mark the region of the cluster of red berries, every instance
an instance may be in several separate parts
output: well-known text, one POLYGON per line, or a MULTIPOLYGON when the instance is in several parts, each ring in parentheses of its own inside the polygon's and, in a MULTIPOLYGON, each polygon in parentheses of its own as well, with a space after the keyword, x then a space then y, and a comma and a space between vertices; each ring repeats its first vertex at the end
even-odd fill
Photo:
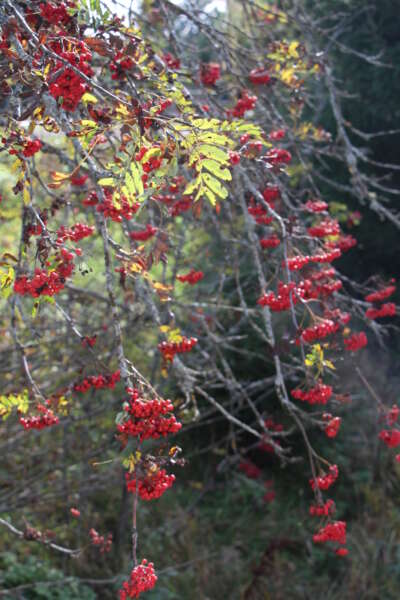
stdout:
POLYGON ((180 60, 172 55, 171 53, 167 52, 161 57, 163 61, 168 67, 168 68, 172 70, 176 70, 180 68, 181 64, 180 60))
POLYGON ((249 79, 253 85, 263 85, 267 84, 271 82, 271 76, 267 69, 262 67, 252 69, 249 74, 249 79))
POLYGON ((370 308, 365 312, 366 317, 372 320, 383 317, 388 317, 395 316, 396 312, 396 305, 393 303, 383 303, 380 308, 370 308))
POLYGON ((379 434, 379 438, 390 448, 394 448, 400 445, 400 430, 394 429, 390 430, 382 430, 379 434))
POLYGON ((324 317, 330 319, 337 321, 341 326, 347 325, 351 319, 351 315, 349 313, 343 312, 338 308, 334 309, 328 309, 324 311, 324 317))
MULTIPOLYGON (((298 255, 294 257, 287 259, 286 263, 290 271, 295 271, 300 269, 307 265, 309 262, 322 263, 330 263, 341 256, 341 251, 338 247, 330 251, 310 256, 308 255, 298 255)), ((283 261, 282 265, 285 266, 285 262, 283 261)))
POLYGON ((69 240, 77 242, 85 238, 90 236, 94 234, 95 229, 93 226, 89 226, 81 223, 75 223, 70 229, 62 225, 57 231, 57 243, 60 244, 64 243, 67 240, 69 240))
POLYGON ((161 202, 169 207, 169 212, 170 216, 175 217, 189 210, 192 205, 192 197, 188 196, 177 200, 176 194, 184 188, 187 182, 184 177, 180 176, 181 177, 176 177, 172 180, 172 184, 167 188, 170 193, 162 194, 156 194, 152 196, 152 199, 161 202))
POLYGON ((280 245, 280 239, 276 236, 278 235, 274 234, 267 238, 261 238, 260 240, 260 244, 263 249, 266 249, 275 248, 280 245))
POLYGON ((184 199, 176 201, 170 208, 169 211, 170 216, 175 218, 175 217, 179 216, 182 212, 186 212, 187 211, 191 208, 192 204, 192 201, 189 197, 188 199, 184 199))
MULTIPOLYGON (((400 430, 396 429, 392 429, 390 430, 382 430, 379 435, 379 438, 390 448, 394 448, 400 445, 400 430)), ((396 423, 399 417, 400 411, 399 406, 393 405, 389 410, 385 418, 387 423, 391 428, 396 423)), ((397 462, 400 462, 400 453, 395 458, 397 462)))
POLYGON ((309 297, 316 298, 322 296, 328 296, 340 290, 344 286, 341 280, 337 280, 331 282, 323 283, 322 285, 316 286, 312 289, 312 293, 309 297))
POLYGON ((138 598, 141 593, 146 592, 154 588, 157 581, 157 576, 155 575, 153 563, 148 563, 146 559, 143 559, 141 564, 134 567, 128 580, 124 582, 120 591, 119 592, 119 600, 126 600, 132 598, 138 598))
POLYGON ((109 375, 104 375, 90 376, 86 378, 81 382, 74 385, 73 387, 74 391, 84 393, 88 392, 91 388, 100 389, 106 388, 110 389, 114 389, 116 383, 120 381, 120 370, 118 370, 113 373, 109 375))
MULTIPOLYGON (((42 146, 42 142, 40 140, 36 139, 37 140, 27 140, 24 144, 23 148, 22 153, 24 157, 31 157, 35 154, 40 150, 42 146)), ((9 154, 17 154, 17 150, 11 150, 10 149, 9 154)))
POLYGON ((69 22, 71 18, 67 11, 67 8, 75 8, 75 3, 67 0, 66 4, 63 2, 58 2, 56 6, 52 2, 40 3, 40 13, 42 17, 50 23, 54 25, 65 25, 69 22))
POLYGON ((356 333, 347 338, 344 338, 343 342, 346 350, 354 352, 366 346, 368 342, 367 336, 366 336, 365 332, 359 332, 361 333, 356 333))
POLYGON ((324 321, 311 327, 305 329, 301 332, 300 337, 304 342, 308 343, 312 343, 319 339, 323 339, 328 336, 336 332, 339 328, 339 324, 329 319, 325 319, 324 321))
POLYGON ((16 278, 14 285, 14 292, 21 295, 30 295, 37 298, 41 295, 52 296, 59 293, 64 287, 65 281, 72 273, 74 269, 73 259, 74 255, 62 247, 59 257, 59 261, 55 269, 51 272, 41 269, 35 269, 34 275, 30 280, 26 275, 16 278))
POLYGON ((177 275, 177 278, 180 282, 185 283, 189 283, 190 285, 194 285, 198 282, 203 279, 204 275, 205 274, 201 271, 195 271, 194 269, 190 269, 192 270, 188 273, 184 275, 177 275))
POLYGON ((129 233, 129 238, 135 241, 146 241, 152 237, 157 233, 157 228, 152 226, 149 224, 147 224, 145 229, 141 231, 133 232, 133 231, 129 233))
POLYGON ((353 236, 349 235, 341 235, 333 241, 326 242, 325 247, 332 249, 338 249, 342 252, 345 252, 357 245, 357 240, 353 236))
POLYGON ((304 204, 304 209, 308 211, 309 212, 316 213, 323 212, 327 211, 329 205, 325 202, 320 200, 309 200, 304 204))
POLYGON ((163 356, 164 360, 172 362, 176 354, 190 352, 194 346, 198 342, 197 338, 192 337, 190 338, 183 338, 181 342, 162 342, 157 346, 163 356))
POLYGON ((311 275, 309 279, 302 280, 298 284, 298 289, 303 291, 302 297, 306 300, 319 298, 321 296, 326 297, 341 289, 343 285, 340 280, 329 281, 331 277, 330 270, 326 270, 311 275), (326 281, 315 285, 315 281, 319 281, 326 279, 326 281), (328 271, 330 275, 327 275, 328 271))
POLYGON ((140 397, 138 390, 129 388, 128 391, 130 396, 129 400, 124 406, 124 411, 130 416, 127 420, 116 426, 119 433, 131 436, 139 436, 141 441, 148 439, 157 439, 164 436, 178 432, 182 426, 176 419, 174 415, 165 419, 165 415, 173 412, 173 406, 170 400, 145 400, 140 397))
POLYGON ((19 420, 20 424, 24 427, 25 430, 35 429, 39 430, 55 425, 59 423, 59 418, 55 415, 54 415, 53 411, 47 408, 42 404, 37 404, 37 410, 40 414, 36 416, 24 417, 20 417, 19 420))
POLYGON ((341 418, 339 417, 332 417, 332 415, 328 413, 324 413, 322 417, 325 422, 326 420, 326 424, 324 430, 324 431, 328 438, 335 438, 339 431, 341 423, 341 418))
MULTIPOLYGON (((25 230, 24 233, 24 240, 27 244, 28 242, 30 237, 33 236, 37 236, 41 235, 43 231, 43 227, 41 223, 37 222, 38 223, 34 225, 33 223, 29 224, 26 224, 25 230)), ((45 212, 41 212, 39 216, 41 220, 46 227, 47 224, 47 216, 45 212)))
POLYGON ((276 496, 276 492, 273 488, 274 483, 273 480, 268 480, 264 482, 264 486, 266 490, 265 494, 263 496, 263 501, 266 503, 270 503, 274 501, 276 496))
POLYGON ((282 282, 278 282, 278 293, 270 292, 266 293, 257 300, 257 304, 261 306, 268 306, 271 311, 277 312, 287 310, 291 307, 291 300, 295 305, 304 294, 304 290, 298 288, 294 282, 290 282, 289 284, 285 284, 282 282))
POLYGON ((229 151, 229 160, 231 164, 232 165, 236 165, 240 163, 241 157, 240 153, 235 151, 229 151))
POLYGON ((110 218, 115 222, 122 222, 123 219, 130 220, 140 207, 139 203, 130 204, 125 196, 121 195, 117 202, 114 202, 111 191, 103 188, 104 200, 100 203, 96 192, 92 191, 82 202, 84 206, 96 206, 96 211, 103 213, 104 216, 110 218))
POLYGON ((396 290, 396 286, 395 285, 391 285, 385 287, 378 291, 371 293, 364 297, 367 302, 381 302, 391 296, 396 290))
POLYGON ((144 477, 140 477, 137 483, 136 475, 134 474, 126 473, 126 483, 128 492, 135 493, 137 488, 139 497, 143 500, 149 501, 160 498, 173 484, 175 480, 175 475, 166 473, 165 469, 155 469, 157 470, 147 472, 144 477))
MULTIPOLYGON (((143 121, 144 128, 147 129, 151 127, 154 123, 154 117, 160 114, 166 110, 172 105, 173 101, 169 98, 164 98, 166 99, 160 101, 159 105, 152 105, 152 103, 147 103, 143 105, 143 108, 148 110, 148 109, 152 108, 152 112, 151 117, 145 117, 143 121)), ((162 157, 158 158, 154 157, 147 162, 151 165, 148 172, 157 168, 161 165, 162 157)), ((147 182, 147 174, 145 173, 142 177, 143 182, 147 182)), ((145 168, 146 163, 142 166, 145 168)))
POLYGON ((304 391, 299 388, 297 388, 291 391, 291 394, 293 398, 309 403, 310 405, 321 404, 326 404, 332 396, 332 387, 319 382, 315 387, 307 391, 304 391))
POLYGON ((324 219, 318 224, 314 226, 307 229, 309 235, 313 237, 321 238, 331 236, 340 235, 340 228, 339 224, 336 220, 332 219, 324 219))
POLYGON ((283 164, 287 164, 291 161, 292 157, 290 152, 286 150, 277 148, 271 148, 262 159, 274 166, 278 166, 283 164))
POLYGON ((309 511, 310 515, 319 517, 324 516, 330 516, 334 513, 336 509, 334 501, 332 499, 328 499, 324 504, 311 505, 309 511))
POLYGON ((205 85, 213 86, 220 78, 221 74, 220 65, 217 63, 208 63, 206 64, 202 64, 200 70, 200 76, 201 82, 205 85))
POLYGON ((335 248, 327 252, 323 252, 309 257, 311 262, 320 263, 330 263, 337 259, 341 256, 342 252, 341 252, 340 248, 335 248))
POLYGON ((81 342, 84 347, 88 347, 93 348, 96 343, 97 339, 97 335, 95 335, 91 337, 87 336, 84 336, 81 341, 81 342))
POLYGON ((96 206, 96 211, 103 213, 104 216, 110 218, 115 222, 122 222, 123 219, 130 220, 140 207, 139 203, 130 204, 126 197, 122 195, 118 200, 118 203, 114 202, 111 191, 104 191, 104 200, 96 206))
POLYGON ((397 422, 400 412, 399 406, 393 405, 389 410, 386 416, 386 422, 387 422, 389 426, 393 426, 395 422, 397 422))
POLYGON ((284 138, 286 134, 285 130, 283 129, 278 129, 280 130, 275 130, 271 132, 270 132, 268 136, 271 141, 278 141, 284 138))
MULTIPOLYGON (((144 173, 148 174, 157 169, 161 166, 163 158, 162 156, 151 156, 147 161, 142 164, 142 166, 144 173)), ((146 147, 147 146, 142 146, 139 151, 135 155, 135 159, 137 162, 142 161, 142 159, 146 154, 150 148, 146 147)), ((170 102, 165 101, 168 105, 164 105, 164 111, 170 104, 170 102)), ((155 149, 159 148, 158 144, 151 147, 155 149)))
POLYGON ((310 277, 314 282, 319 281, 322 279, 329 279, 333 278, 336 274, 336 270, 332 267, 327 267, 329 268, 321 268, 323 269, 317 271, 313 271, 310 275, 310 277))
POLYGON ((78 176, 71 177, 71 179, 70 181, 72 186, 83 186, 86 182, 88 179, 88 175, 80 175, 82 176, 76 175, 78 176))
POLYGON ((342 521, 335 521, 326 525, 326 526, 319 530, 319 532, 313 536, 313 541, 316 543, 324 543, 330 541, 336 542, 342 545, 346 545, 346 522, 342 521))
MULTIPOLYGON (((366 312, 366 317, 373 320, 378 318, 391 316, 395 316, 396 312, 396 305, 391 302, 382 304, 380 307, 373 307, 369 308, 366 312)), ((375 292, 368 294, 365 298, 366 302, 376 303, 380 303, 389 297, 394 293, 396 289, 396 285, 394 285, 389 285, 375 292)), ((392 284, 394 283, 394 280, 390 280, 392 284)))
MULTIPOLYGON (((50 71, 49 78, 52 78, 57 72, 61 71, 61 74, 53 82, 49 84, 49 92, 56 100, 60 100, 62 109, 71 112, 75 111, 83 95, 89 88, 80 75, 70 68, 66 68, 64 62, 58 61, 50 71)), ((89 63, 92 57, 91 53, 84 42, 80 41, 76 41, 74 51, 64 51, 60 43, 53 44, 53 50, 61 57, 86 76, 91 76, 93 73, 89 63)))
POLYGON ((254 203, 253 199, 247 209, 250 215, 254 218, 257 224, 269 225, 273 221, 273 217, 268 215, 268 212, 266 208, 259 204, 254 203))
POLYGON ((131 69, 135 66, 135 61, 130 57, 125 55, 123 50, 116 52, 111 63, 109 67, 111 72, 112 72, 111 79, 115 80, 119 80, 125 78, 125 72, 131 69))
POLYGON ((313 491, 317 488, 324 491, 330 488, 334 484, 338 477, 339 473, 337 465, 331 465, 329 469, 329 473, 323 476, 318 476, 315 480, 310 478, 309 483, 313 491))
POLYGON ((262 472, 260 468, 255 465, 255 464, 248 460, 244 461, 241 461, 238 466, 239 470, 243 472, 248 478, 253 479, 257 479, 261 476, 262 472))
MULTIPOLYGON (((287 259, 286 264, 289 270, 292 271, 296 271, 301 269, 306 265, 307 265, 310 259, 309 256, 303 256, 300 255, 287 259)), ((284 267, 285 263, 283 260, 283 265, 284 267)))
POLYGON ((263 197, 266 203, 267 202, 273 209, 274 205, 274 202, 280 198, 280 191, 278 187, 274 186, 267 186, 262 192, 263 197))
POLYGON ((254 109, 258 99, 256 95, 249 95, 248 90, 242 90, 240 98, 237 101, 235 106, 227 111, 228 115, 230 115, 236 118, 240 118, 244 116, 245 112, 254 109))
MULTIPOLYGON (((107 537, 101 536, 99 534, 95 529, 91 528, 89 532, 90 539, 92 544, 99 547, 100 553, 106 553, 110 551, 112 546, 112 535, 110 532, 107 537)), ((70 512, 72 513, 73 508, 70 512)))

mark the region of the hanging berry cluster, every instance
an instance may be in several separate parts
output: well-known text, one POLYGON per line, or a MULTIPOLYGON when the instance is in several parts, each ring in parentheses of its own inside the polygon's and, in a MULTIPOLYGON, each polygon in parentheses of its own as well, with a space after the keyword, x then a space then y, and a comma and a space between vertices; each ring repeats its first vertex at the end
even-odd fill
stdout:
POLYGON ((141 398, 138 389, 128 389, 129 399, 124 406, 124 410, 128 417, 123 423, 117 425, 117 429, 119 433, 135 437, 139 437, 140 441, 148 439, 157 439, 162 436, 166 436, 178 432, 181 428, 181 424, 176 419, 173 414, 170 418, 165 416, 173 411, 173 406, 170 400, 159 400, 157 399, 149 400, 141 398))
POLYGON ((158 346, 158 348, 162 354, 165 361, 168 362, 172 362, 176 354, 186 353, 191 351, 198 341, 197 338, 192 337, 190 338, 184 338, 179 342, 161 342, 158 346))

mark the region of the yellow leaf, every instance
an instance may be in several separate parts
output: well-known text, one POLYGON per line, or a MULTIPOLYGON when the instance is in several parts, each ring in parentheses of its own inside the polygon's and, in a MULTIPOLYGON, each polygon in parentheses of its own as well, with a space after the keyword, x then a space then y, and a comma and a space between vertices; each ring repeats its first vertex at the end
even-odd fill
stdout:
POLYGON ((55 182, 60 182, 68 180, 70 178, 71 174, 67 174, 59 172, 52 172, 50 173, 51 179, 55 182))
POLYGON ((202 174, 202 179, 206 186, 211 189, 212 192, 218 196, 223 199, 227 198, 228 194, 228 190, 221 184, 219 180, 212 176, 207 173, 202 174))
POLYGON ((208 199, 211 205, 214 206, 217 204, 217 198, 216 196, 212 190, 206 187, 204 188, 204 192, 208 199))
POLYGON ((133 178, 130 172, 128 170, 125 174, 125 187, 124 185, 121 192, 126 193, 126 191, 130 194, 134 195, 136 192, 136 190, 133 178))
POLYGON ((229 160, 228 153, 224 150, 220 149, 220 148, 213 145, 205 144, 201 144, 196 148, 196 152, 204 155, 205 157, 213 159, 220 162, 224 164, 229 164, 229 160))
POLYGON ((114 180, 110 177, 106 178, 99 179, 97 183, 102 186, 114 186, 114 180))
POLYGON ((168 341, 172 342, 179 343, 183 340, 183 338, 179 329, 180 328, 176 328, 176 329, 171 330, 168 335, 168 341))
POLYGON ((142 163, 148 162, 152 157, 159 156, 162 152, 161 148, 157 147, 152 147, 145 153, 141 160, 142 163))
POLYGON ((12 285, 15 277, 15 273, 14 269, 10 265, 7 272, 0 275, 0 285, 1 295, 5 298, 7 298, 12 292, 12 285))
POLYGON ((139 168, 136 163, 132 162, 130 166, 131 174, 132 172, 133 181, 136 191, 137 192, 139 196, 144 193, 144 189, 143 182, 141 176, 141 172, 139 168))
POLYGON ((324 366, 325 366, 333 370, 336 370, 335 367, 331 361, 327 360, 326 360, 323 362, 324 366))
POLYGON ((183 190, 183 195, 189 195, 193 193, 200 184, 200 182, 198 178, 197 178, 191 182, 188 183, 184 191, 183 190))
POLYGON ((25 414, 28 410, 29 406, 28 391, 24 390, 21 394, 10 394, 7 396, 0 396, 0 416, 5 420, 9 417, 11 413, 13 408, 16 408, 20 413, 25 414))
POLYGON ((219 179, 226 181, 230 181, 232 178, 231 174, 229 170, 225 168, 221 168, 221 165, 217 161, 209 159, 201 161, 200 166, 205 168, 209 171, 219 179))
POLYGON ((94 95, 87 92, 82 96, 81 100, 85 103, 85 104, 90 103, 94 104, 98 102, 97 98, 94 95))
POLYGON ((92 128, 97 129, 98 127, 97 123, 96 122, 92 120, 82 119, 80 122, 83 126, 92 128))
POLYGON ((23 201, 25 205, 29 205, 31 201, 30 193, 28 188, 26 187, 24 187, 23 190, 23 201))
POLYGON ((20 168, 22 163, 21 162, 19 159, 16 159, 11 166, 11 170, 14 171, 15 171, 20 168))
POLYGON ((297 49, 299 46, 299 42, 295 41, 294 41, 292 42, 291 42, 288 49, 288 53, 290 57, 295 58, 299 58, 299 54, 297 50, 297 49))

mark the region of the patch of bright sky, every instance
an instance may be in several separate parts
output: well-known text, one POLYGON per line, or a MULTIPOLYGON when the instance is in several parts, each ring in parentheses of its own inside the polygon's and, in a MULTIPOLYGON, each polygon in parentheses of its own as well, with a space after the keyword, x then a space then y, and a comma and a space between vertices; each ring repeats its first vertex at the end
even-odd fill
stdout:
MULTIPOLYGON (((112 13, 116 13, 118 16, 123 17, 127 15, 129 7, 130 5, 134 11, 140 9, 141 0, 102 0, 103 4, 107 5, 112 13)), ((207 5, 205 11, 211 12, 217 9, 223 11, 225 10, 226 6, 227 0, 210 0, 207 5)), ((183 5, 185 0, 175 0, 173 3, 177 5, 183 5)))

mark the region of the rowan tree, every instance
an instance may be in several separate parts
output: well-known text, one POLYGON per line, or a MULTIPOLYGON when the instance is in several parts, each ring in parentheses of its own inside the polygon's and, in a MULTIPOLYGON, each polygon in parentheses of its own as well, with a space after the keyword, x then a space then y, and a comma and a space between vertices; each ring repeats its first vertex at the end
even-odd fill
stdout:
MULTIPOLYGON (((394 280, 385 281, 372 272, 367 282, 351 280, 341 272, 341 258, 357 244, 356 228, 366 208, 398 227, 399 219, 389 200, 395 191, 386 180, 397 165, 377 164, 384 176, 370 175, 368 149, 354 143, 354 129, 342 112, 340 88, 329 55, 342 25, 313 19, 306 2, 286 2, 282 8, 259 1, 228 2, 228 11, 213 14, 204 4, 148 1, 122 19, 112 14, 100 1, 6 0, 0 5, 1 159, 6 178, 1 181, 1 364, 2 452, 6 451, 1 523, 11 534, 74 558, 93 552, 116 557, 117 573, 131 555, 130 573, 120 588, 119 599, 134 598, 156 586, 158 568, 138 551, 140 505, 173 492, 185 464, 184 433, 218 419, 224 424, 212 444, 223 451, 217 472, 239 471, 265 486, 265 502, 272 500, 275 492, 249 457, 256 448, 293 470, 293 486, 302 486, 310 498, 310 539, 340 557, 346 557, 346 521, 335 514, 334 490, 341 482, 341 467, 333 449, 354 390, 342 373, 350 367, 361 389, 366 388, 380 426, 379 439, 399 461, 398 408, 393 398, 383 400, 357 358, 369 341, 383 346, 396 312, 394 280), (95 514, 84 507, 118 486, 131 512, 121 511, 116 531, 98 530, 95 514), (327 102, 337 131, 325 132, 317 119, 327 102), (126 528, 131 528, 130 551, 123 540, 126 528), (345 196, 342 202, 332 201, 332 192, 345 196), (330 442, 329 459, 320 452, 330 442), (72 527, 80 520, 79 535, 72 527)), ((379 65, 379 58, 366 55, 362 59, 379 65)))

